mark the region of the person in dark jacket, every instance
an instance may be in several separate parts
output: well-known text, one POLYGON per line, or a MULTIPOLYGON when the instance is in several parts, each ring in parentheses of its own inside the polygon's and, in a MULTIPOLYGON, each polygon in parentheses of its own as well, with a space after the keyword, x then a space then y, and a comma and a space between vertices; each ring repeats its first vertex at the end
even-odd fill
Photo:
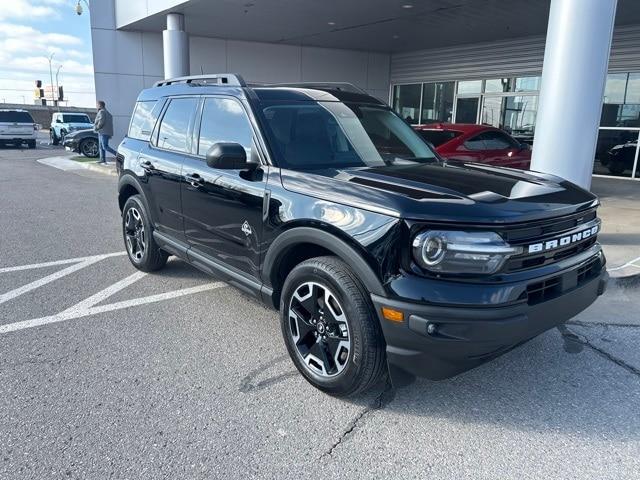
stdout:
POLYGON ((106 103, 100 99, 97 103, 97 107, 98 111, 94 123, 94 131, 98 133, 99 141, 99 145, 100 161, 97 163, 105 164, 107 163, 106 158, 106 154, 107 150, 115 156, 117 152, 109 146, 109 140, 113 135, 113 119, 111 114, 106 108, 106 103))

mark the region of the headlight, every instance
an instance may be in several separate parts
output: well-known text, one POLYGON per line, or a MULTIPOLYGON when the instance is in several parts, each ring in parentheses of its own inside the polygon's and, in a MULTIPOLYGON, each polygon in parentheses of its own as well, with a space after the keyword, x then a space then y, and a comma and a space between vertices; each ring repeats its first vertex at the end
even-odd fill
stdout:
POLYGON ((429 230, 416 235, 412 243, 412 252, 415 261, 423 268, 436 273, 489 274, 497 272, 509 257, 522 253, 522 247, 511 247, 495 232, 473 232, 429 230))

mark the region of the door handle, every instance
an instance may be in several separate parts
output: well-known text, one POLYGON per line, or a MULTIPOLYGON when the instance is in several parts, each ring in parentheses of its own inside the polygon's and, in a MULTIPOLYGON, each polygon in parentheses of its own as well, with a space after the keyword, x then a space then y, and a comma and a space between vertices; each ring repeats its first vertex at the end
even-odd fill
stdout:
POLYGON ((155 170, 155 168, 152 162, 148 160, 141 162, 140 166, 146 171, 148 172, 154 170, 155 170))
POLYGON ((185 175, 185 180, 191 185, 196 188, 201 187, 205 184, 205 180, 197 173, 191 173, 193 174, 189 174, 185 175))

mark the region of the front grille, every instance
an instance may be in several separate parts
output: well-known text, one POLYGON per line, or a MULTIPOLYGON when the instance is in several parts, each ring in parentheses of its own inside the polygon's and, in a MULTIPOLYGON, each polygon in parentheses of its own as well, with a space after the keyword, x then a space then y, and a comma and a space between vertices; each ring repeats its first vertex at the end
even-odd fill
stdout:
POLYGON ((574 231, 580 231, 580 227, 589 228, 587 224, 597 222, 596 212, 595 208, 589 211, 543 222, 537 222, 528 226, 511 229, 506 229, 501 233, 511 246, 521 246, 525 249, 525 253, 510 258, 505 265, 505 272, 514 272, 551 264, 576 255, 591 248, 597 241, 596 234, 578 241, 573 241, 567 245, 543 251, 529 253, 527 249, 529 245, 541 243, 567 235, 574 231))
POLYGON ((596 277, 600 273, 602 266, 600 256, 591 260, 586 264, 575 270, 538 282, 528 285, 526 290, 527 304, 534 305, 550 300, 559 296, 565 292, 581 286, 596 277))
POLYGON ((581 225, 596 219, 596 209, 594 208, 583 212, 553 219, 528 223, 527 225, 518 227, 505 229, 502 233, 503 238, 510 244, 529 243, 543 237, 552 236, 555 234, 560 234, 581 225))

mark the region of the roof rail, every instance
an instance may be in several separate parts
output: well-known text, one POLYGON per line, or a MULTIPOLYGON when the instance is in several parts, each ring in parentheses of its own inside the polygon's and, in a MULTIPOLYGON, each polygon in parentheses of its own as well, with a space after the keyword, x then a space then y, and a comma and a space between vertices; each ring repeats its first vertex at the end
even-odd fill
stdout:
POLYGON ((365 90, 350 83, 346 82, 298 82, 296 83, 285 83, 269 84, 265 86, 274 87, 293 87, 315 89, 313 88, 322 89, 331 89, 353 93, 368 94, 365 90))
POLYGON ((212 74, 180 77, 159 81, 154 84, 155 87, 165 86, 180 83, 202 85, 207 85, 214 84, 219 85, 238 86, 242 87, 246 86, 244 79, 239 74, 227 73, 220 74, 212 74))

